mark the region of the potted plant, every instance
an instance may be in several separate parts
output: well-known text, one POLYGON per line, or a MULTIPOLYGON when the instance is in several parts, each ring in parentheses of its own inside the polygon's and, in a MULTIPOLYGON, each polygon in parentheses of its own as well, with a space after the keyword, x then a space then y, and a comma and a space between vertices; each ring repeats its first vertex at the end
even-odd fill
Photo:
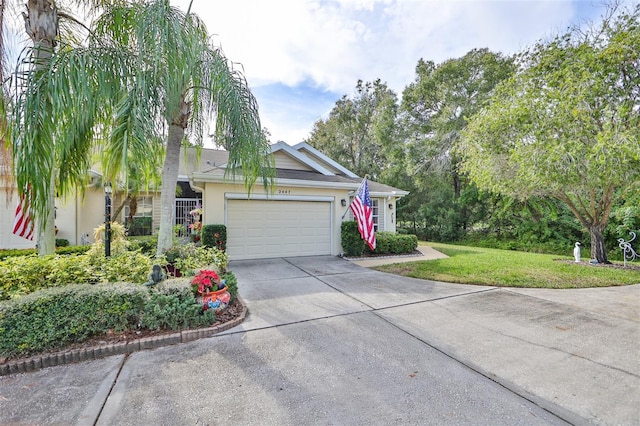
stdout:
POLYGON ((230 302, 231 296, 226 285, 225 280, 222 280, 216 271, 209 269, 205 269, 199 271, 191 281, 192 290, 198 301, 203 304, 203 310, 212 309, 216 312, 220 312, 226 308, 230 302))

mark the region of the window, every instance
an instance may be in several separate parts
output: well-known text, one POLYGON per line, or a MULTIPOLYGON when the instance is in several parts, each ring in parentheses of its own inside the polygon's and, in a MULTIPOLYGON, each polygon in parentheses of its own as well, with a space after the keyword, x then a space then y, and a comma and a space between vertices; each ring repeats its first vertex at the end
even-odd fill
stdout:
MULTIPOLYGON (((380 228, 380 222, 379 207, 380 203, 379 202, 380 200, 376 198, 371 198, 372 204, 372 218, 374 226, 374 231, 385 230, 382 228, 380 228)), ((355 220, 353 213, 349 207, 349 220, 355 220)))
MULTIPOLYGON (((142 217, 153 217, 153 196, 142 196, 137 198, 137 204, 136 211, 133 217, 135 218, 142 217)), ((130 203, 126 203, 124 207, 123 212, 125 220, 129 217, 130 210, 130 203)))
POLYGON ((124 222, 128 230, 128 235, 133 236, 152 235, 153 198, 152 196, 144 196, 136 198, 136 207, 132 222, 129 222, 130 207, 130 203, 126 203, 123 210, 124 218, 124 222))

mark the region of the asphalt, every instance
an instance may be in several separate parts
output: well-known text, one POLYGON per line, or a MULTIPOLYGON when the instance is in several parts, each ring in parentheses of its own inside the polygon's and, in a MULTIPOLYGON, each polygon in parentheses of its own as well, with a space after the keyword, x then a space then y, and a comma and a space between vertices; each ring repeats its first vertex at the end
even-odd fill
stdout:
MULTIPOLYGON (((249 313, 241 325, 200 340, 0 377, 0 424, 127 425, 231 424, 236 425, 377 425, 400 424, 511 425, 573 424, 640 425, 640 285, 574 290, 519 289, 451 284, 400 277, 379 272, 334 256, 232 261, 230 267, 238 278, 240 293, 249 313)), ((385 261, 409 261, 404 258, 385 261)))

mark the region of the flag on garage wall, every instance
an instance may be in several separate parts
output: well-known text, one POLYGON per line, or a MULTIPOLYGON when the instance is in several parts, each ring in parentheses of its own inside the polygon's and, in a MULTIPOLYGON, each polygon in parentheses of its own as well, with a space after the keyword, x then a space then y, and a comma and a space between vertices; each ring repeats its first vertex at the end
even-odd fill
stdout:
POLYGON ((351 210, 357 222, 359 231, 362 237, 371 249, 374 250, 376 246, 376 240, 373 219, 372 203, 369 192, 367 179, 365 177, 356 195, 350 205, 351 210))
POLYGON ((13 227, 13 234, 20 236, 29 240, 33 240, 34 230, 34 223, 30 208, 30 204, 28 198, 23 194, 22 194, 15 211, 15 215, 13 227))

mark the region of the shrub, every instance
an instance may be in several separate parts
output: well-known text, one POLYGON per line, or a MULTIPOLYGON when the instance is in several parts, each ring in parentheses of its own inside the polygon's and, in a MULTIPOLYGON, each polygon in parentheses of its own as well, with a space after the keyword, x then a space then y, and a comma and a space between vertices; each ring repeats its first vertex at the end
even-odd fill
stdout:
POLYGON ((0 340, 0 357, 24 356, 48 350, 59 350, 74 342, 80 342, 92 337, 112 331, 119 332, 138 329, 164 330, 177 330, 214 324, 216 318, 213 310, 203 311, 201 306, 192 295, 189 280, 176 279, 163 282, 150 292, 146 287, 127 283, 87 285, 70 285, 65 287, 42 290, 15 300, 0 302, 0 332, 4 338, 0 340))
POLYGON ((202 246, 197 246, 192 243, 181 245, 176 245, 165 251, 163 263, 172 265, 176 268, 180 270, 183 275, 194 275, 196 269, 200 269, 210 267, 223 274, 226 270, 228 263, 228 255, 224 252, 216 248, 209 248, 202 246))
POLYGON ((226 251, 227 233, 225 225, 219 224, 214 224, 210 225, 204 225, 201 232, 201 239, 203 246, 210 248, 216 248, 222 251, 226 251))
POLYGON ((55 247, 65 247, 69 246, 69 240, 67 239, 55 239, 55 247))
MULTIPOLYGON (((35 255, 37 254, 37 250, 35 248, 31 249, 6 249, 0 250, 0 260, 2 260, 11 257, 17 257, 35 255)), ((92 247, 88 246, 68 246, 66 247, 56 247, 55 252, 57 254, 65 255, 66 254, 72 254, 85 253, 92 247)))
POLYGON ((226 272, 222 277, 225 281, 226 286, 231 296, 231 300, 233 300, 237 297, 238 291, 237 283, 237 279, 233 273, 234 272, 226 272))
POLYGON ((357 223, 354 221, 346 221, 341 223, 341 238, 343 251, 346 256, 362 256, 365 248, 365 243, 362 239, 357 227, 357 223))
POLYGON ((145 329, 156 330, 161 329, 178 330, 193 327, 209 325, 214 323, 216 318, 213 310, 202 311, 202 304, 197 303, 192 295, 188 297, 182 297, 178 294, 167 294, 156 291, 152 291, 150 297, 145 305, 140 317, 140 326, 145 329))
POLYGON ((152 266, 151 258, 139 252, 125 252, 115 256, 98 258, 92 257, 92 261, 99 261, 92 265, 100 282, 128 282, 141 284, 146 282, 152 266))
MULTIPOLYGON (((392 254, 411 253, 416 250, 418 243, 417 236, 409 234, 398 234, 387 231, 378 231, 376 234, 376 249, 372 252, 377 254, 392 254)), ((372 251, 367 247, 367 250, 370 254, 372 251)))
POLYGON ((150 256, 155 256, 156 252, 157 244, 157 235, 153 236, 147 236, 127 237, 130 243, 129 248, 130 251, 135 251, 139 250, 143 253, 150 256))
POLYGON ((40 291, 15 300, 0 302, 0 333, 4 336, 0 341, 0 355, 5 357, 25 355, 40 351, 61 349, 70 343, 83 341, 92 336, 106 333, 110 330, 122 331, 135 327, 138 322, 138 312, 142 312, 149 297, 147 289, 143 286, 128 284, 100 284, 98 285, 72 285, 40 291))

